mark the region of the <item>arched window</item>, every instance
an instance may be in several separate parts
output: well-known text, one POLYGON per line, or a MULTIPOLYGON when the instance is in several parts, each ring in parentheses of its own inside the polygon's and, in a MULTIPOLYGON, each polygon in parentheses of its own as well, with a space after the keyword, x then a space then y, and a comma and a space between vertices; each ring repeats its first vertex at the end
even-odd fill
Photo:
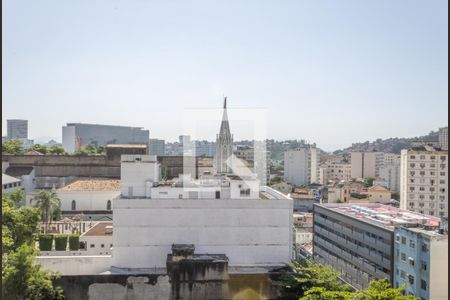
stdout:
POLYGON ((74 200, 72 200, 72 202, 71 206, 72 210, 76 210, 76 201, 74 200))
POLYGON ((111 200, 108 200, 107 203, 107 210, 111 210, 111 200))

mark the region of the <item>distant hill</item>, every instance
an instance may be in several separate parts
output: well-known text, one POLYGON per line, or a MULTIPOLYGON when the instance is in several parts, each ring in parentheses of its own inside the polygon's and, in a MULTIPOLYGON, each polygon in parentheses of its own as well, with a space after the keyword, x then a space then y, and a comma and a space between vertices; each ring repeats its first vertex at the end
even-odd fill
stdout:
POLYGON ((340 153, 342 152, 347 153, 353 151, 377 151, 393 153, 400 154, 401 149, 406 149, 410 147, 413 142, 423 141, 424 142, 438 142, 438 131, 432 131, 427 135, 417 137, 407 138, 396 138, 382 139, 378 139, 372 142, 368 141, 361 143, 353 143, 351 147, 346 148, 342 150, 335 151, 335 153, 340 153))

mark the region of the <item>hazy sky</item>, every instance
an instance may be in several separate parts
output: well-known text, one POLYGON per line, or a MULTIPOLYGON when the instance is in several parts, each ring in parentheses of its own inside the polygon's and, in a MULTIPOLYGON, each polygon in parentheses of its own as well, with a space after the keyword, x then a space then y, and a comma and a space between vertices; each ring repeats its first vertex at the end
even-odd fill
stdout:
MULTIPOLYGON (((3 2, 3 104, 3 135, 8 117, 29 119, 29 134, 31 138, 46 136, 61 137, 61 127, 67 122, 78 122, 140 126, 149 129, 151 137, 175 140, 182 131, 183 112, 188 108, 221 108, 223 94, 228 96, 230 108, 262 108, 267 110, 267 136, 276 139, 307 139, 316 142, 322 149, 331 150, 348 146, 353 142, 392 137, 407 137, 425 134, 447 124, 448 70, 448 0, 415 1, 411 0, 299 1, 165 1, 133 0, 119 1, 7 0, 3 2)), ((239 125, 230 124, 236 141, 240 139, 239 125)))

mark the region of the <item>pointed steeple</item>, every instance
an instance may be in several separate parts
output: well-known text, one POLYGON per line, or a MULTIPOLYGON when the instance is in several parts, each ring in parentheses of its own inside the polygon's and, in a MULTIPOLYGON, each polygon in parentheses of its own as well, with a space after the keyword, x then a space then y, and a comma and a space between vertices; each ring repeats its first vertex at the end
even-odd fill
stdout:
POLYGON ((224 96, 223 113, 219 134, 217 135, 216 146, 216 155, 215 160, 217 173, 231 173, 231 170, 226 163, 227 159, 232 155, 232 151, 233 143, 229 125, 226 106, 227 104, 227 98, 224 96))

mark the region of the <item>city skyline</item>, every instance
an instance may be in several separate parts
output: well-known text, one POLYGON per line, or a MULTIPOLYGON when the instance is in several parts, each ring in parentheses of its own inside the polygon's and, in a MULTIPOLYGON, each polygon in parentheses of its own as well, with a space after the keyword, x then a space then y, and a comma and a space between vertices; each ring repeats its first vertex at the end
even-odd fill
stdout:
MULTIPOLYGON (((181 117, 185 109, 198 107, 208 109, 220 108, 223 95, 228 96, 230 108, 262 108, 267 110, 267 138, 280 140, 303 139, 316 142, 319 147, 328 151, 345 148, 354 143, 380 138, 420 136, 447 125, 448 72, 447 1, 436 1, 431 5, 417 1, 379 1, 375 3, 343 2, 288 2, 283 6, 270 3, 230 3, 213 6, 200 2, 188 3, 132 2, 81 2, 69 7, 66 3, 16 1, 4 3, 3 110, 3 127, 7 118, 29 119, 29 135, 31 139, 46 136, 58 139, 66 122, 76 122, 145 127, 150 131, 150 137, 176 141, 182 130, 181 117)), ((232 128, 236 140, 242 140, 239 125, 232 128)))

